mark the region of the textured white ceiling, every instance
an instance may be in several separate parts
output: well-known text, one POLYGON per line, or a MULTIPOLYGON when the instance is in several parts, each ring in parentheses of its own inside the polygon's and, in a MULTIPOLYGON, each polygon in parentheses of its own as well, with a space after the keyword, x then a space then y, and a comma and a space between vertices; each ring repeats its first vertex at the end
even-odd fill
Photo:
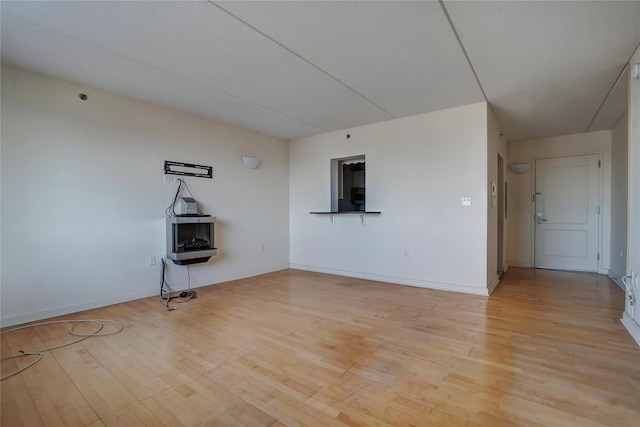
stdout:
POLYGON ((640 1, 612 2, 330 2, 24 2, 0 1, 2 62, 69 81, 157 103, 289 139, 483 101, 487 96, 509 140, 549 136, 611 128, 626 110, 625 78, 618 79, 640 39, 640 1))
POLYGON ((483 96, 438 2, 257 2, 224 2, 219 5, 242 20, 285 46, 396 117, 405 116, 484 101, 483 96))
POLYGON ((585 131, 640 40, 640 2, 549 2, 447 2, 447 7, 486 94, 496 113, 505 133, 512 139, 520 139, 585 131))

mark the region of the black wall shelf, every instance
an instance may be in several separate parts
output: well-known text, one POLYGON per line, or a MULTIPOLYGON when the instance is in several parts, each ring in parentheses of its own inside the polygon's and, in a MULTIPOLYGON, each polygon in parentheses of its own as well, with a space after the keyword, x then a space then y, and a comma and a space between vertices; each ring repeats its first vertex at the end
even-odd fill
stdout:
POLYGON ((310 212, 310 214, 323 215, 352 215, 357 214, 355 215, 372 214, 381 214, 381 211, 340 211, 336 212, 310 212))
POLYGON ((315 215, 325 215, 329 216, 330 221, 331 225, 335 224, 334 220, 335 216, 354 215, 360 215, 361 226, 366 227, 366 219, 365 219, 367 215, 377 215, 381 214, 381 211, 342 211, 334 212, 328 211, 330 212, 310 212, 310 214, 315 215))

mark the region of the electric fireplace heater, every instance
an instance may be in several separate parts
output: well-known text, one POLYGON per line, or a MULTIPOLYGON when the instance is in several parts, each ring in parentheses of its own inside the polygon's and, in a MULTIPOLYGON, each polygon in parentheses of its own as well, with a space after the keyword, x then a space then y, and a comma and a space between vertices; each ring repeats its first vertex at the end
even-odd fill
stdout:
POLYGON ((176 264, 183 265, 206 262, 213 256, 217 255, 217 250, 214 245, 214 225, 216 221, 216 217, 206 216, 178 216, 166 218, 167 258, 172 260, 176 264))

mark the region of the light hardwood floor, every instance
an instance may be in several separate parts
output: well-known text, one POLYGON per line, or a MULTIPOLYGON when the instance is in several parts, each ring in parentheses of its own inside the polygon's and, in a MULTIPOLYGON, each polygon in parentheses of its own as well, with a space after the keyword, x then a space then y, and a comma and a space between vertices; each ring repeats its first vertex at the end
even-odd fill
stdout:
MULTIPOLYGON (((1 383, 2 426, 129 426, 146 425, 189 426, 403 426, 640 426, 640 349, 620 323, 624 294, 616 285, 601 275, 511 268, 490 298, 289 270, 198 289, 198 298, 167 312, 154 297, 62 317, 112 319, 124 322, 126 329, 117 335, 98 337, 47 353, 34 367, 1 383)), ((2 356, 58 344, 71 338, 61 325, 51 325, 2 335, 2 356)), ((3 362, 3 376, 27 360, 3 362)))

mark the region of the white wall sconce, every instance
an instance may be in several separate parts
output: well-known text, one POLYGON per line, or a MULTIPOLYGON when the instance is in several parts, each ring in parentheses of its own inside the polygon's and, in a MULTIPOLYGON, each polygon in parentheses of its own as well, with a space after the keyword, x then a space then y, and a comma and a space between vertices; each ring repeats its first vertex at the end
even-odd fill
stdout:
POLYGON ((254 169, 258 167, 260 160, 254 157, 248 156, 243 156, 242 159, 245 166, 250 169, 254 169))
POLYGON ((514 163, 509 165, 509 168, 513 173, 518 174, 523 174, 529 171, 530 169, 530 164, 528 163, 514 163))

